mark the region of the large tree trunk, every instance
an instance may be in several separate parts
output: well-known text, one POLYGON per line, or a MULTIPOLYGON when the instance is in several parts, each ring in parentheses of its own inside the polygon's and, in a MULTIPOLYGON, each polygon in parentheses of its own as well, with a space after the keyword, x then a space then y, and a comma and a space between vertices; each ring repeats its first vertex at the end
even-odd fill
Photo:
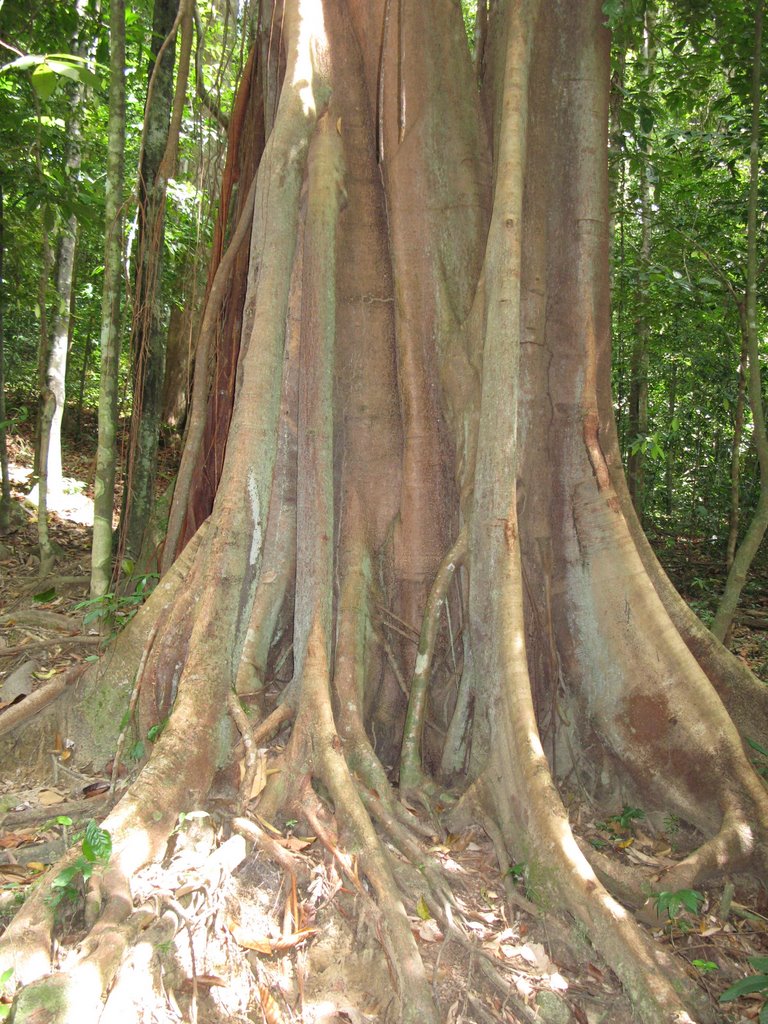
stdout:
MULTIPOLYGON (((292 739, 258 806, 266 819, 279 808, 317 820, 316 780, 382 911, 381 937, 395 971, 402 1021, 439 1019, 386 851, 371 820, 433 880, 435 872, 413 837, 419 826, 406 807, 451 781, 465 784, 450 826, 480 819, 498 838, 500 859, 524 861, 542 904, 568 910, 621 978, 641 1020, 654 1024, 703 1020, 686 979, 664 959, 598 879, 573 836, 556 782, 573 771, 606 806, 625 800, 678 815, 702 831, 703 845, 654 884, 679 890, 716 871, 765 866, 768 801, 715 686, 737 713, 750 693, 752 739, 767 742, 765 691, 690 617, 656 563, 634 515, 618 453, 609 384, 607 117, 608 43, 599 0, 575 4, 528 1, 492 4, 480 96, 458 7, 450 0, 395 5, 387 0, 289 0, 276 12, 286 62, 250 68, 229 130, 235 144, 225 184, 259 160, 254 189, 243 177, 232 245, 212 274, 190 419, 191 462, 206 467, 178 496, 166 560, 205 517, 99 679, 112 695, 141 675, 138 712, 142 731, 173 711, 144 771, 104 822, 115 843, 100 918, 68 974, 41 981, 98 1009, 121 959, 114 937, 131 912, 130 879, 139 866, 160 855, 179 811, 206 797, 234 690, 261 715, 259 742, 292 717, 292 739), (286 657, 294 672, 275 709, 268 707, 266 686, 286 657), (238 248, 252 207, 250 256, 238 248), (217 342, 213 374, 206 345, 217 342)), ((26 985, 49 969, 50 929, 34 896, 10 928, 0 950, 26 985)))

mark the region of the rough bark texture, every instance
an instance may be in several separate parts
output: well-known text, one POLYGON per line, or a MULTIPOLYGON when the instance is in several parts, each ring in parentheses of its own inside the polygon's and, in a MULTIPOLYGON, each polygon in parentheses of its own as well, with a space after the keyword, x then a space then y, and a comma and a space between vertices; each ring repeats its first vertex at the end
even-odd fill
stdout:
POLYGON ((93 530, 90 592, 93 599, 107 593, 112 573, 114 492, 117 455, 116 437, 117 429, 118 376, 121 343, 120 324, 121 269, 123 252, 122 209, 124 173, 125 120, 125 0, 110 0, 110 69, 107 171, 105 187, 105 254, 100 337, 100 383, 97 450, 94 491, 94 526, 93 530))
MULTIPOLYGON (((139 225, 132 337, 134 389, 134 401, 131 425, 131 441, 122 524, 122 553, 135 564, 141 557, 147 527, 151 519, 159 431, 161 422, 167 334, 163 292, 165 209, 168 178, 174 173, 177 139, 173 138, 171 125, 174 99, 174 71, 177 31, 182 0, 155 0, 153 18, 152 62, 149 72, 142 154, 139 172, 139 225), (168 160, 170 150, 174 157, 168 160)), ((191 12, 188 19, 186 43, 191 43, 191 12)), ((185 49, 187 66, 190 53, 185 49)))
MULTIPOLYGON (((558 786, 574 774, 607 807, 625 801, 677 814, 702 831, 702 846, 656 883, 659 889, 681 889, 716 871, 766 867, 767 792, 745 756, 737 726, 749 720, 752 739, 768 742, 765 691, 688 612, 653 558, 630 501, 618 452, 609 385, 607 166, 608 41, 598 0, 492 4, 482 68, 472 66, 458 6, 449 0, 396 5, 382 0, 287 0, 263 23, 234 117, 216 264, 230 268, 229 289, 212 273, 202 342, 215 348, 215 365, 199 347, 192 411, 196 465, 176 509, 176 537, 193 537, 127 634, 114 668, 80 684, 84 692, 129 694, 135 673, 142 677, 137 706, 141 731, 172 714, 142 774, 104 822, 115 842, 103 910, 78 962, 97 962, 102 973, 90 996, 96 1006, 120 964, 109 936, 130 926, 130 874, 161 851, 179 810, 204 797, 232 742, 226 714, 234 691, 259 714, 258 741, 294 720, 282 765, 262 793, 259 814, 290 811, 317 826, 320 791, 380 906, 380 934, 394 970, 403 1021, 439 1019, 387 853, 372 822, 437 885, 436 873, 416 841, 418 824, 398 795, 425 801, 452 781, 464 789, 449 824, 483 821, 498 839, 500 862, 525 862, 540 903, 570 912, 624 983, 640 1019, 652 1024, 705 1020, 685 978, 665 961, 599 879, 574 840, 558 786), (238 248, 242 217, 253 201, 250 249, 238 248), (270 707, 279 666, 292 677, 270 707), (232 247, 224 256, 225 224, 233 225, 232 247)), ((29 983, 47 970, 47 930, 33 896, 0 946, 0 968, 15 954, 16 978, 29 983)))

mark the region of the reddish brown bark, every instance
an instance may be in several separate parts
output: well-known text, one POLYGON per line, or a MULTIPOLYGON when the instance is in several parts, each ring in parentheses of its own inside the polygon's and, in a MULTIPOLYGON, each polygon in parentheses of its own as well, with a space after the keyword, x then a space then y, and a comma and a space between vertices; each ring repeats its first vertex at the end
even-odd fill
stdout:
MULTIPOLYGON (((607 142, 608 44, 600 2, 493 4, 480 98, 458 8, 451 0, 396 5, 366 0, 293 0, 275 11, 287 61, 273 127, 270 113, 257 173, 251 251, 236 258, 230 304, 220 325, 219 374, 208 409, 206 475, 193 498, 186 529, 212 510, 180 591, 165 610, 143 669, 142 727, 173 710, 140 781, 108 819, 126 875, 136 865, 126 851, 133 819, 151 832, 153 857, 169 819, 147 822, 152 802, 180 793, 179 772, 201 794, 214 775, 212 756, 232 690, 268 716, 267 684, 281 686, 280 704, 258 732, 294 719, 283 766, 261 796, 263 814, 287 807, 322 828, 312 778, 318 779, 382 909, 382 937, 397 977, 402 1020, 431 1021, 438 1018, 389 866, 371 821, 437 885, 416 841, 419 824, 397 798, 397 768, 409 682, 417 680, 406 745, 409 793, 427 801, 433 788, 458 779, 465 791, 451 824, 490 820, 503 863, 525 861, 541 898, 572 914, 625 984, 640 1018, 652 1023, 692 1021, 696 998, 597 878, 572 834, 557 782, 575 772, 597 800, 613 806, 624 797, 682 816, 702 831, 702 846, 657 884, 674 890, 728 867, 765 867, 768 802, 715 688, 746 692, 730 662, 696 633, 651 555, 631 508, 618 456, 609 385, 607 142)), ((258 93, 245 84, 233 138, 260 137, 258 93)))

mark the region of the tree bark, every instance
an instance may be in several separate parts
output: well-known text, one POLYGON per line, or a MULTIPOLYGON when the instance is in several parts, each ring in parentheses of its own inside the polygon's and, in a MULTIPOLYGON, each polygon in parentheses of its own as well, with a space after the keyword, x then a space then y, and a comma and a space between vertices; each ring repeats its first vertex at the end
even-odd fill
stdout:
MULTIPOLYGON (((142 558, 146 532, 152 517, 159 431, 161 423, 167 332, 163 293, 163 280, 166 196, 168 179, 175 171, 178 135, 186 90, 191 50, 192 22, 190 0, 154 0, 152 62, 148 84, 141 164, 139 171, 139 223, 134 311, 132 329, 134 393, 124 505, 121 528, 121 555, 135 567, 142 558), (176 37, 180 27, 182 32, 179 67, 174 87, 176 37)), ((154 561, 154 553, 148 553, 149 562, 154 561)))
POLYGON ((734 559, 738 540, 740 513, 740 483, 741 449, 743 434, 746 391, 747 363, 748 356, 745 335, 741 331, 741 350, 738 371, 737 394, 734 415, 734 430, 731 448, 730 499, 729 526, 726 553, 726 568, 730 572, 734 559))
MULTIPOLYGON (((682 970, 666 959, 599 879, 573 835, 560 791, 573 771, 598 805, 615 808, 623 802, 678 815, 701 831, 701 845, 657 880, 658 889, 686 889, 718 871, 766 870, 768 800, 718 690, 740 726, 768 728, 768 699, 681 602, 655 562, 629 497, 618 448, 610 391, 607 135, 609 41, 599 0, 575 4, 520 0, 491 6, 483 95, 479 94, 459 8, 452 0, 396 5, 385 0, 288 0, 273 11, 284 54, 267 70, 251 66, 230 129, 248 153, 231 154, 215 254, 220 269, 227 225, 250 221, 250 201, 229 202, 235 169, 257 166, 249 249, 227 257, 231 304, 222 309, 212 274, 205 336, 219 361, 212 378, 208 357, 198 357, 195 453, 181 531, 195 533, 121 641, 120 656, 103 666, 99 687, 141 674, 137 711, 140 731, 169 717, 147 765, 103 824, 114 840, 102 911, 70 973, 37 982, 70 991, 75 978, 93 985, 87 999, 97 1007, 117 970, 110 927, 125 939, 132 873, 162 853, 179 811, 204 799, 215 773, 213 750, 231 747, 232 690, 253 709, 259 742, 292 723, 280 764, 258 800, 262 817, 289 812, 320 832, 328 814, 380 907, 380 936, 393 970, 400 1020, 433 1022, 441 1017, 414 942, 388 840, 432 895, 446 890, 418 839, 425 829, 407 804, 428 804, 453 781, 464 791, 445 823, 453 830, 479 821, 495 835, 501 865, 524 862, 537 903, 571 915, 624 984, 639 1020, 654 1024, 712 1020, 682 970)), ((0 945, 0 971, 12 961, 24 984, 50 970, 50 931, 34 894, 0 945)))
POLYGON ((117 463, 117 416, 119 363, 121 347, 121 325, 120 308, 123 249, 122 213, 124 172, 125 124, 125 0, 110 0, 109 30, 110 38, 110 71, 107 170, 105 192, 105 246, 100 339, 101 352, 97 450, 94 492, 94 522, 92 540, 90 598, 100 597, 108 592, 112 573, 114 492, 117 463))
POLYGON ((0 535, 4 535, 9 530, 11 501, 7 440, 7 428, 5 394, 5 350, 4 317, 5 293, 4 266, 5 245, 4 238, 4 195, 0 184, 0 489, 0 535))

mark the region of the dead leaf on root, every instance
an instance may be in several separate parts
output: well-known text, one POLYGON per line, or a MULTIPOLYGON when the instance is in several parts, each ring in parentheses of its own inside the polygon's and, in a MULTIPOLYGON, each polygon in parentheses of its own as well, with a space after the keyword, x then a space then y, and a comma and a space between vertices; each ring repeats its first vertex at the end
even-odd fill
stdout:
POLYGON ((266 1024, 285 1024, 285 1018, 279 1006, 267 987, 263 983, 258 984, 259 999, 266 1024))
POLYGON ((47 788, 39 791, 38 794, 38 803, 43 806, 51 806, 65 801, 66 797, 65 795, 56 790, 47 788))
POLYGON ((292 852, 299 852, 315 842, 316 837, 307 837, 289 836, 276 840, 280 845, 292 852))
POLYGON ((314 928, 302 929, 288 936, 271 938, 268 934, 250 932, 243 926, 229 919, 226 922, 228 929, 239 946, 269 956, 284 952, 301 944, 316 934, 318 929, 314 928))
POLYGON ((213 975, 203 974, 201 975, 196 975, 194 979, 191 978, 185 979, 184 984, 185 988, 193 987, 195 983, 199 986, 204 986, 209 988, 214 987, 228 987, 228 983, 220 977, 213 975))
POLYGON ((23 844, 31 841, 34 837, 35 833, 32 831, 26 831, 17 833, 10 833, 0 838, 0 848, 7 849, 14 849, 23 844))

